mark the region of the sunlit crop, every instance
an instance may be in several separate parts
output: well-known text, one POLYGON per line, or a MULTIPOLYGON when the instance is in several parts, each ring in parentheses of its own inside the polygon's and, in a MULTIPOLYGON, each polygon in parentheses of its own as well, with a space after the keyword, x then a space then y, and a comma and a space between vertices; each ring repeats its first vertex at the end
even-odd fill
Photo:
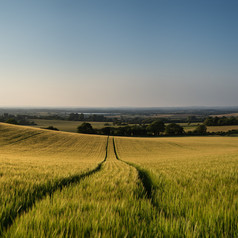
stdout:
POLYGON ((98 136, 73 134, 36 129, 31 129, 27 127, 23 127, 1 124, 0 127, 0 234, 4 227, 10 225, 16 216, 29 207, 39 198, 43 197, 47 193, 49 193, 71 180, 76 176, 81 174, 96 167, 98 163, 104 159, 105 155, 106 137, 98 136))
POLYGON ((178 234, 186 234, 190 236, 230 236, 234 237, 238 235, 238 164, 238 138, 218 137, 188 137, 186 138, 164 138, 152 139, 148 138, 144 139, 140 138, 116 138, 116 145, 118 154, 121 159, 138 165, 149 173, 154 190, 151 199, 158 212, 168 219, 167 225, 171 227, 173 223, 179 223, 178 234))
POLYGON ((0 236, 7 237, 185 237, 238 237, 238 137, 178 137, 156 138, 142 138, 110 137, 59 132, 10 125, 0 124, 0 236))

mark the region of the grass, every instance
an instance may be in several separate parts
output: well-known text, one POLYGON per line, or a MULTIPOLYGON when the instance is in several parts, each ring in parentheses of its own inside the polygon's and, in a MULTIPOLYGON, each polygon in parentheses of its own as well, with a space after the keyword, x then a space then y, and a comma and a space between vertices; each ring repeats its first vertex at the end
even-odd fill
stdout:
POLYGON ((179 224, 178 234, 186 234, 190 236, 201 237, 205 236, 220 237, 237 237, 238 233, 238 172, 238 138, 210 138, 206 137, 200 138, 161 138, 157 139, 123 138, 116 138, 116 147, 119 158, 128 162, 137 164, 149 174, 153 185, 152 202, 160 214, 167 219, 167 226, 172 226, 175 221, 179 224))
POLYGON ((103 136, 58 132, 5 124, 0 124, 0 221, 1 227, 0 236, 5 237, 238 237, 238 137, 200 137, 144 138, 108 137, 103 136))

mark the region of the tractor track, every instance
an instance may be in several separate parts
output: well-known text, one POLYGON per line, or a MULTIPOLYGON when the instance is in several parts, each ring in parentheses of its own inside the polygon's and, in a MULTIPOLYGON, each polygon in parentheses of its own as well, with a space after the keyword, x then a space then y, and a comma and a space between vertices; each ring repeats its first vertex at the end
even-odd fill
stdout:
POLYGON ((117 152, 115 142, 114 136, 113 138, 113 146, 115 155, 118 160, 123 162, 130 166, 131 166, 136 169, 138 173, 138 177, 141 182, 142 182, 146 197, 146 198, 150 200, 153 206, 156 206, 153 201, 153 190, 155 186, 148 172, 149 171, 147 171, 139 166, 133 163, 128 162, 120 159, 117 152))

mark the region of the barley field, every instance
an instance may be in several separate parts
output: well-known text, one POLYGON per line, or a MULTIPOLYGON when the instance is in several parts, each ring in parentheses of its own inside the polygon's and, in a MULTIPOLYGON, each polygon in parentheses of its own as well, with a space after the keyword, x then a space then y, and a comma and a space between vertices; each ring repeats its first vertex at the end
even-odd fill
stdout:
POLYGON ((123 137, 111 137, 52 131, 20 126, 11 125, 0 123, 0 237, 7 237, 238 237, 238 138, 226 137, 127 138, 123 137))

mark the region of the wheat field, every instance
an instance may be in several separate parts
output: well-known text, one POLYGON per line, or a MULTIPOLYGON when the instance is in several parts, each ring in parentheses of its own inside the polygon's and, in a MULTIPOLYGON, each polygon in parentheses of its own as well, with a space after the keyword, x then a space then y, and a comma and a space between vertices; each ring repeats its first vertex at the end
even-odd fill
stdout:
POLYGON ((174 237, 238 237, 238 138, 226 137, 209 137, 143 138, 110 137, 51 131, 20 126, 10 125, 1 123, 0 131, 0 236, 5 237, 174 237))
POLYGON ((4 228, 11 224, 16 216, 29 207, 39 198, 43 197, 47 193, 52 192, 59 187, 72 181, 77 180, 80 175, 95 168, 105 158, 105 149, 107 138, 91 135, 83 135, 49 131, 38 129, 32 129, 28 127, 23 127, 4 124, 0 124, 0 235, 4 228))
POLYGON ((154 205, 163 216, 168 219, 168 226, 172 226, 173 223, 180 223, 179 227, 178 234, 185 234, 190 237, 212 236, 213 237, 236 237, 238 233, 238 138, 220 137, 195 137, 146 139, 136 138, 119 138, 115 138, 117 151, 119 158, 133 164, 139 165, 139 169, 144 169, 148 174, 152 188, 151 200, 154 205))

